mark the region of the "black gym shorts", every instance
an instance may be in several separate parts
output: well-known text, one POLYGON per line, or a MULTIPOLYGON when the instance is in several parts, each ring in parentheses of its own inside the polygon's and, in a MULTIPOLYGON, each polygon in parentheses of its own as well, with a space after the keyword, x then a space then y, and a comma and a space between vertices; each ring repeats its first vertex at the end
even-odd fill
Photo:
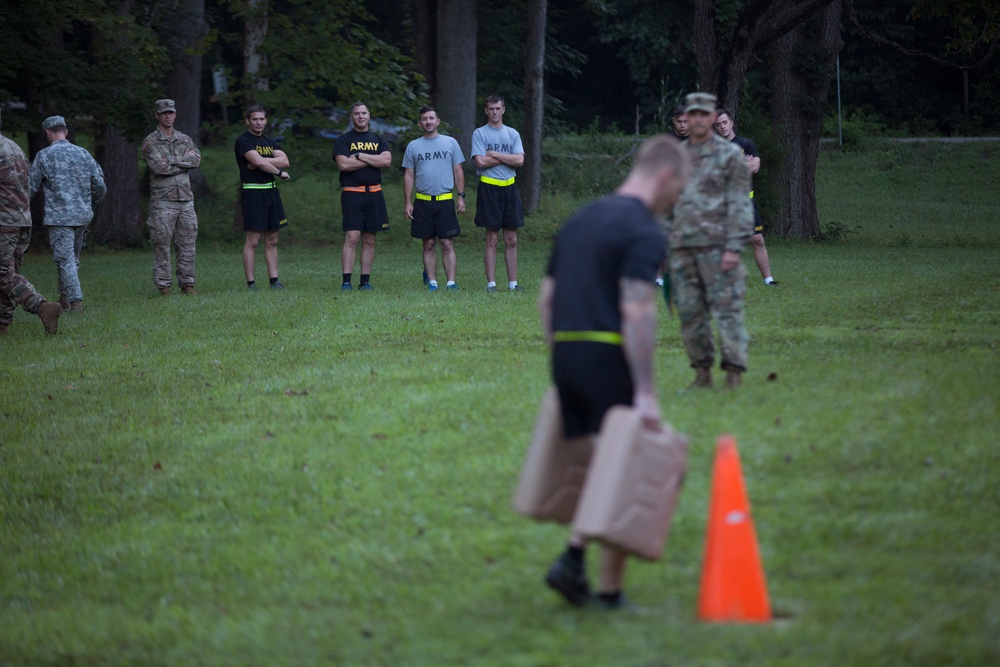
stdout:
POLYGON ((565 435, 568 439, 584 435, 598 433, 605 414, 614 405, 633 405, 634 389, 622 346, 586 341, 573 342, 558 342, 553 345, 552 361, 553 379, 558 391, 565 435))
POLYGON ((429 201, 417 199, 414 203, 413 218, 411 225, 411 237, 423 239, 437 238, 442 239, 451 239, 456 237, 461 233, 456 213, 454 200, 429 201))
POLYGON ((501 186, 480 182, 477 191, 477 204, 475 220, 475 226, 490 229, 514 229, 523 227, 525 223, 520 195, 516 185, 501 186))
POLYGON ((343 231, 359 231, 373 233, 389 230, 390 226, 384 198, 382 191, 374 192, 351 192, 343 191, 341 195, 341 199, 343 223, 342 227, 343 231))
POLYGON ((242 189, 241 198, 244 230, 250 232, 273 232, 287 226, 288 222, 285 214, 280 196, 276 188, 269 189, 242 189))

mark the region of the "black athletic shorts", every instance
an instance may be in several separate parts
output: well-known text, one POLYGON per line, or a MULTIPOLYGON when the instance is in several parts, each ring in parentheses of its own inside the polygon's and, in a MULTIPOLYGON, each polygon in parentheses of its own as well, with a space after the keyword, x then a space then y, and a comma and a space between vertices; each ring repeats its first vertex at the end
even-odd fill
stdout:
POLYGON ((475 220, 476 226, 495 230, 502 229, 515 229, 525 226, 521 200, 518 189, 514 184, 507 186, 501 186, 480 182, 477 191, 477 206, 475 220))
POLYGON ((279 193, 275 187, 270 189, 242 189, 241 197, 244 231, 269 232, 277 231, 288 224, 279 193))
POLYGON ((414 203, 413 219, 411 225, 411 237, 423 239, 437 238, 442 239, 451 239, 457 237, 460 233, 460 228, 457 217, 454 200, 430 201, 417 199, 414 203))
POLYGON ((613 405, 633 405, 634 389, 623 350, 620 345, 585 341, 573 342, 556 342, 553 347, 552 367, 553 377, 559 396, 565 435, 568 439, 598 432, 605 414, 613 405))
POLYGON ((763 235, 764 231, 764 227, 760 213, 759 208, 755 199, 752 202, 754 214, 754 234, 759 234, 763 235))
POLYGON ((359 231, 373 233, 389 230, 390 226, 383 192, 345 192, 341 192, 341 199, 343 222, 343 231, 359 231))

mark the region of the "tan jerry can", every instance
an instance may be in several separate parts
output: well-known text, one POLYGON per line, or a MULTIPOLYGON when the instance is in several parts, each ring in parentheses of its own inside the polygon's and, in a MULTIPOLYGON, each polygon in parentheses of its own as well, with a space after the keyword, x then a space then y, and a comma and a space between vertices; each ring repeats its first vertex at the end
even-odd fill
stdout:
POLYGON ((605 415, 590 468, 573 522, 575 532, 643 559, 657 560, 662 553, 676 503, 686 470, 688 439, 664 422, 662 431, 652 431, 643 427, 639 413, 633 407, 615 406, 605 415))
POLYGON ((513 500, 514 509, 520 513, 539 520, 553 521, 568 524, 572 522, 593 451, 593 442, 591 436, 569 439, 564 438, 557 388, 551 387, 543 397, 530 444, 513 500))

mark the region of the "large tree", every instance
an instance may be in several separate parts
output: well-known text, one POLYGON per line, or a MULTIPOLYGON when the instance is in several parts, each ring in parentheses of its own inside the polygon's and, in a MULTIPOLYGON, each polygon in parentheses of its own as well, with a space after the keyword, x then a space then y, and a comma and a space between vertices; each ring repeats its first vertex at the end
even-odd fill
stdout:
POLYGON ((452 127, 454 136, 467 157, 471 150, 471 137, 481 117, 476 98, 477 64, 477 39, 478 17, 476 0, 438 0, 436 10, 437 53, 434 83, 431 96, 438 109, 440 117, 452 127))
POLYGON ((770 50, 771 68, 771 107, 776 143, 781 152, 777 180, 777 200, 774 204, 771 218, 777 234, 804 239, 819 239, 821 232, 816 203, 815 180, 823 119, 836 56, 841 47, 841 3, 833 2, 816 16, 775 40, 770 50))
POLYGON ((525 119, 523 134, 525 161, 519 181, 523 201, 526 212, 531 213, 539 208, 542 180, 542 141, 544 134, 544 71, 547 0, 530 0, 528 16, 527 44, 524 75, 525 119))

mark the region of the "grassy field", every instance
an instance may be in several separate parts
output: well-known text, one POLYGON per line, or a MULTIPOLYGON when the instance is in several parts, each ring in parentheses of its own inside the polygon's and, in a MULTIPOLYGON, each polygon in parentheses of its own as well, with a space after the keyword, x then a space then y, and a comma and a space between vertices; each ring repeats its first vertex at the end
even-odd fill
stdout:
MULTIPOLYGON (((431 294, 421 289, 419 248, 400 219, 399 184, 389 183, 393 232, 380 240, 372 293, 340 293, 338 214, 328 177, 303 175, 286 195, 293 227, 281 252, 283 292, 245 292, 237 235, 227 234, 225 215, 205 206, 201 224, 211 242, 198 247, 199 297, 158 297, 151 284, 149 252, 87 253, 81 267, 87 310, 63 318, 58 337, 43 337, 38 319, 20 311, 0 347, 0 665, 254 665, 436 666, 1000 665, 1000 505, 998 436, 1000 287, 995 147, 879 148, 856 154, 824 153, 820 178, 821 216, 845 228, 837 241, 815 244, 768 241, 779 288, 762 287, 753 266, 747 297, 752 366, 740 391, 684 391, 691 378, 673 319, 663 307, 656 370, 666 418, 691 437, 690 470, 663 560, 631 568, 626 589, 642 614, 569 609, 540 583, 566 532, 514 515, 509 503, 549 370, 533 304, 552 229, 578 199, 554 196, 522 237, 520 294, 483 292, 480 239, 468 215, 458 251, 460 292, 431 294), (760 626, 702 624, 695 617, 715 438, 726 431, 737 436, 777 622, 760 626)), ((44 293, 53 294, 56 274, 48 256, 30 255, 23 270, 44 293)))

